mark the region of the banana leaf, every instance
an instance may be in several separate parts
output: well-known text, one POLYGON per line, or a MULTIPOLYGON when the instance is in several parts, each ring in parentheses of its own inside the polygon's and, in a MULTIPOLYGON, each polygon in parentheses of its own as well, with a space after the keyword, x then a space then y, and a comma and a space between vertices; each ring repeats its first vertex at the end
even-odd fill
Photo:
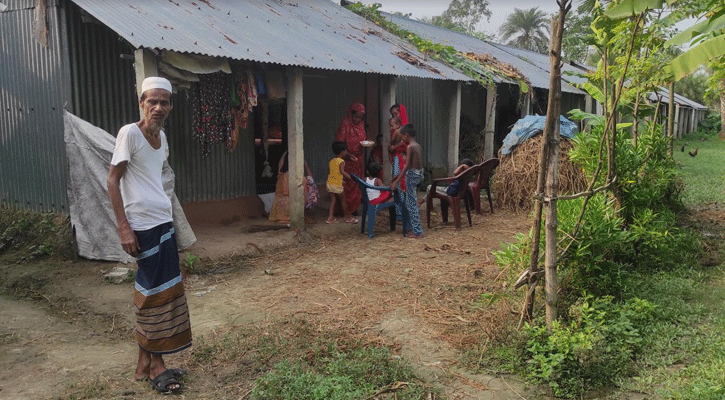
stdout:
POLYGON ((696 71, 702 65, 714 59, 725 55, 725 34, 720 35, 707 40, 677 57, 665 68, 664 72, 674 76, 676 81, 696 71))
POLYGON ((664 4, 672 4, 675 0, 625 0, 608 9, 605 13, 606 16, 613 19, 619 19, 624 18, 641 13, 649 9, 657 9, 662 8, 664 4))

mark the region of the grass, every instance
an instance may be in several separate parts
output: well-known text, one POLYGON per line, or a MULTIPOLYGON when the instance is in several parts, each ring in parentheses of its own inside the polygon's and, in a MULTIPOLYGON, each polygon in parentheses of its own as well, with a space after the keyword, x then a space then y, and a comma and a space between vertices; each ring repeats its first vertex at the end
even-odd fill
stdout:
POLYGON ((682 176, 687 188, 683 199, 687 207, 695 207, 715 203, 725 204, 725 141, 719 140, 717 136, 700 134, 675 141, 674 159, 681 164, 682 176), (698 148, 697 157, 692 157, 687 153, 698 148), (684 143, 687 143, 684 152, 680 151, 684 143), (706 141, 700 141, 703 137, 706 141))
MULTIPOLYGON (((678 270, 645 275, 636 276, 636 293, 629 294, 648 300, 656 305, 656 316, 644 338, 646 350, 636 365, 637 377, 622 382, 619 389, 609 394, 608 398, 615 399, 626 398, 626 392, 645 393, 659 399, 725 399, 725 309, 721 306, 725 301, 725 268, 721 254, 712 268, 706 268, 696 263, 678 270)), ((684 202, 689 209, 709 208, 725 204, 725 142, 712 135, 697 134, 675 142, 675 159, 682 165, 682 178, 685 184, 684 202), (687 153, 698 148, 697 156, 692 157, 687 153), (679 151, 686 142, 685 151, 679 151)), ((719 254, 725 246, 725 236, 718 234, 708 240, 707 247, 719 254)), ((724 211, 713 218, 725 216, 724 211)), ((695 228, 700 228, 701 220, 695 228)))
MULTIPOLYGON (((680 176, 685 185, 683 200, 689 211, 681 214, 679 220, 696 235, 702 233, 703 254, 688 254, 690 260, 677 267, 664 270, 655 264, 650 268, 635 268, 623 277, 621 299, 641 298, 654 306, 653 315, 641 333, 642 349, 627 373, 620 376, 608 387, 585 393, 582 398, 595 399, 725 399, 725 310, 722 306, 725 301, 725 231, 725 143, 714 134, 700 133, 675 142, 674 158, 681 166, 680 176), (691 157, 688 152, 697 149, 697 156, 691 157), (684 144, 685 151, 679 151, 684 144)), ((492 373, 513 372, 523 373, 528 360, 520 350, 523 338, 512 338, 496 343, 486 343, 465 353, 461 362, 472 370, 492 373)), ((688 252, 692 250, 682 248, 671 251, 688 252)))
POLYGON ((223 398, 239 398, 250 393, 252 399, 279 400, 321 400, 359 398, 369 398, 381 390, 396 388, 394 398, 402 400, 424 399, 430 393, 437 395, 436 391, 415 376, 409 363, 395 354, 394 350, 387 346, 366 344, 347 332, 334 330, 320 330, 318 326, 301 319, 282 320, 259 326, 241 326, 198 339, 187 360, 192 370, 200 372, 200 376, 212 371, 217 383, 206 386, 226 386, 223 398), (232 387, 239 391, 232 394, 232 387))

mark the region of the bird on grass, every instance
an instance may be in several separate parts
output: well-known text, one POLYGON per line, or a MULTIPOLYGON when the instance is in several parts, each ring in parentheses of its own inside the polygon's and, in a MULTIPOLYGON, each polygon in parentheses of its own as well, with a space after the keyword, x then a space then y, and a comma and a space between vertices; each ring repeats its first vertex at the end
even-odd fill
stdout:
POLYGON ((689 151, 688 153, 691 157, 695 157, 697 155, 699 148, 697 148, 693 151, 689 151))
POLYGON ((688 143, 686 142, 682 145, 681 150, 681 152, 684 152, 685 150, 685 148, 688 143))

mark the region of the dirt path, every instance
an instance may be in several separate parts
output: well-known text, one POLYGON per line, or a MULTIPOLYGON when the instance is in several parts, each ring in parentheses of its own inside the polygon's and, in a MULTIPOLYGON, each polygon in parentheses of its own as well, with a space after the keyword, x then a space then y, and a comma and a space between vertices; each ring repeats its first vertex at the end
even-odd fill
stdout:
MULTIPOLYGON (((186 282, 194 334, 197 339, 230 326, 262 323, 271 319, 295 317, 314 321, 321 329, 346 331, 396 344, 404 358, 409 359, 420 375, 444 388, 448 399, 509 399, 536 398, 515 377, 475 375, 466 372, 459 366, 457 349, 469 344, 485 342, 501 325, 511 324, 510 305, 503 301, 492 307, 482 309, 476 307, 482 293, 500 291, 509 281, 507 274, 516 274, 521 271, 502 271, 495 265, 492 251, 528 228, 526 215, 498 212, 493 215, 474 216, 474 226, 457 232, 450 226, 435 225, 423 240, 405 239, 398 234, 381 234, 372 241, 357 233, 357 227, 343 227, 333 234, 318 233, 310 244, 286 247, 236 266, 234 271, 213 275, 190 275, 186 282)), ((132 284, 108 285, 103 281, 102 272, 110 269, 113 264, 84 262, 38 267, 37 273, 51 269, 56 274, 34 289, 44 297, 32 302, 0 297, 0 398, 15 399, 51 398, 65 392, 74 383, 102 385, 106 381, 113 381, 113 397, 128 399, 158 398, 146 385, 132 380, 135 346, 131 335, 133 316, 130 300, 132 284)), ((6 282, 24 282, 34 268, 23 271, 3 264, 6 282)), ((184 394, 183 398, 207 398, 202 387, 184 394)))

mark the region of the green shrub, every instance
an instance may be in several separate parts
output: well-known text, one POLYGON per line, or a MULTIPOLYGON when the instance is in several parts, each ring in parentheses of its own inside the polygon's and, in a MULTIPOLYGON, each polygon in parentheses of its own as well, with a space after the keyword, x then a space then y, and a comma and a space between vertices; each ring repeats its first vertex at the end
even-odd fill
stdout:
POLYGON ((721 129, 721 119, 719 114, 710 112, 704 119, 699 122, 695 132, 691 135, 686 136, 688 139, 692 138, 699 139, 703 137, 710 137, 718 135, 721 129))
MULTIPOLYGON (((635 145, 631 136, 629 124, 622 124, 617 131, 616 175, 618 187, 621 193, 621 215, 624 219, 625 224, 630 222, 632 218, 644 209, 659 211, 683 209, 681 197, 684 186, 678 175, 677 163, 669 155, 669 139, 664 135, 660 124, 645 123, 635 145)), ((589 180, 597 169, 600 144, 604 136, 603 117, 582 113, 575 109, 573 119, 591 118, 591 128, 589 133, 579 133, 574 140, 574 148, 568 153, 571 160, 582 167, 589 180)), ((606 172, 600 172, 596 186, 605 184, 606 172)), ((606 171, 606 160, 602 170, 606 171)))
POLYGON ((529 358, 527 369, 527 376, 536 381, 548 383, 556 396, 570 398, 581 395, 584 391, 613 384, 617 379, 627 375, 632 361, 642 348, 642 331, 651 317, 654 307, 651 303, 635 298, 622 303, 615 303, 611 296, 596 298, 586 294, 569 311, 570 320, 568 326, 557 322, 553 322, 551 332, 544 326, 526 325, 525 330, 530 337, 525 348, 529 358))
POLYGON ((77 250, 74 238, 74 233, 68 216, 51 213, 38 213, 27 211, 9 209, 0 207, 0 254, 9 253, 14 253, 23 258, 37 258, 49 255, 56 255, 64 258, 73 259, 77 258, 77 250))

